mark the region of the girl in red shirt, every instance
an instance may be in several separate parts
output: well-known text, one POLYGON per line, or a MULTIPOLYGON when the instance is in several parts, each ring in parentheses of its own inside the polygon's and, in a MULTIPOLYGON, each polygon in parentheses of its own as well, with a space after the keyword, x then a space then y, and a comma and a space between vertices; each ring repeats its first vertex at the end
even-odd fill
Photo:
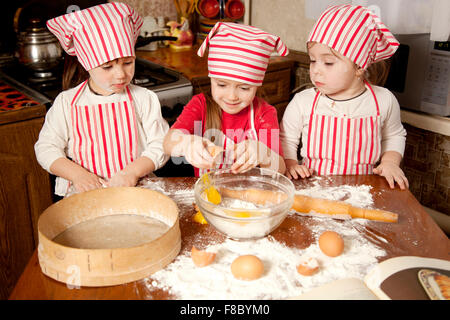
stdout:
POLYGON ((189 163, 194 166, 196 177, 213 168, 230 168, 233 173, 243 172, 256 166, 264 167, 284 173, 285 167, 279 136, 279 128, 276 109, 261 98, 256 96, 257 90, 262 84, 271 53, 274 49, 282 56, 288 55, 288 49, 279 38, 254 27, 232 23, 218 22, 198 50, 198 55, 202 57, 209 44, 208 65, 209 76, 211 80, 211 92, 195 95, 185 107, 165 138, 164 149, 165 153, 172 156, 184 156, 189 163), (213 146, 219 146, 224 152, 214 158, 207 150, 213 146))

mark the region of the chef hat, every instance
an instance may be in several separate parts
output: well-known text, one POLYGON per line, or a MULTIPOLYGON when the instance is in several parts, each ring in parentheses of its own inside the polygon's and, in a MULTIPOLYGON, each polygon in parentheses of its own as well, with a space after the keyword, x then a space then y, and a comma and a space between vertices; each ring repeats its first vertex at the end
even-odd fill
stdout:
POLYGON ((76 56, 81 64, 86 70, 90 70, 112 60, 123 57, 131 56, 135 56, 135 45, 143 20, 129 5, 117 2, 113 2, 99 5, 57 17, 47 21, 47 26, 52 33, 58 38, 63 48, 69 55, 76 56))
POLYGON ((388 58, 394 54, 398 47, 399 43, 380 19, 368 9, 362 6, 346 5, 331 6, 320 16, 309 36, 308 42, 317 42, 328 46, 332 48, 355 63, 365 70, 371 63, 388 58))
POLYGON ((202 58, 209 44, 208 65, 209 77, 222 78, 233 80, 257 86, 261 86, 263 81, 271 53, 275 50, 282 56, 286 56, 289 52, 287 48, 279 37, 272 35, 257 28, 250 26, 232 23, 217 22, 199 49, 197 53, 202 58))

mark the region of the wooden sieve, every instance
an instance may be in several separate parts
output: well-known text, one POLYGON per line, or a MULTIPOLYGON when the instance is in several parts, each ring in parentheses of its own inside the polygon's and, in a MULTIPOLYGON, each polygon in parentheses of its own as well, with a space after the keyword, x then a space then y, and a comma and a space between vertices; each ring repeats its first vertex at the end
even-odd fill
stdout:
MULTIPOLYGON (((66 198, 48 207, 41 215, 38 222, 38 235, 39 239, 38 254, 39 263, 43 273, 56 280, 72 286, 104 286, 117 285, 142 279, 163 268, 171 262, 179 253, 181 246, 181 237, 179 225, 179 213, 178 208, 174 201, 165 195, 156 191, 134 187, 118 187, 93 190, 66 198), (78 224, 113 215, 130 215, 130 218, 136 215, 148 217, 166 223, 168 230, 152 241, 131 247, 83 249, 60 244, 54 241, 56 237, 68 229, 78 224)), ((102 230, 97 230, 100 235, 102 230)))

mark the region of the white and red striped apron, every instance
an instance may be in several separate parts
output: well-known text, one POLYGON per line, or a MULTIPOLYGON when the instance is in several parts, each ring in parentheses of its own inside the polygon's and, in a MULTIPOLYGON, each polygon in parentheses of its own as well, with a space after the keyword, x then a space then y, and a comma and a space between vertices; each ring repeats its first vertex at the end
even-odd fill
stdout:
MULTIPOLYGON (((215 137, 214 141, 226 151, 222 153, 222 158, 219 162, 214 169, 227 169, 231 167, 233 163, 234 147, 236 143, 222 132, 220 138, 215 137)), ((258 136, 255 128, 254 121, 254 112, 253 101, 248 109, 248 113, 250 128, 246 131, 241 134, 244 134, 246 139, 258 140, 258 136)), ((199 169, 199 176, 201 176, 205 173, 211 171, 211 169, 199 169)), ((204 133, 204 138, 210 139, 211 137, 207 135, 212 131, 208 130, 204 133)), ((241 141, 238 138, 237 141, 241 141)))
POLYGON ((365 85, 372 95, 374 99, 376 108, 376 116, 354 118, 350 118, 346 116, 340 117, 316 114, 315 111, 321 94, 318 90, 314 99, 309 121, 307 151, 307 155, 303 161, 306 166, 313 169, 318 175, 348 175, 371 174, 375 163, 377 162, 381 151, 381 121, 378 102, 370 84, 366 82, 365 85))
POLYGON ((95 174, 101 177, 108 179, 112 177, 116 172, 120 171, 137 158, 138 138, 135 109, 132 97, 128 85, 126 88, 127 95, 125 100, 121 102, 90 105, 83 105, 77 104, 79 98, 88 85, 86 80, 75 95, 71 103, 71 113, 74 142, 73 143, 73 161, 95 174))

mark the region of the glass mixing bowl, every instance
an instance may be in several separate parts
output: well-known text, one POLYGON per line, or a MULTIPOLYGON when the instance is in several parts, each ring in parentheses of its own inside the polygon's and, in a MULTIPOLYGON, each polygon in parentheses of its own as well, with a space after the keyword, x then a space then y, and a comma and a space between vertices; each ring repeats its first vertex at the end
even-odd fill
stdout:
POLYGON ((194 193, 196 203, 207 222, 229 238, 240 240, 261 238, 267 235, 280 225, 293 205, 295 188, 291 180, 279 173, 268 169, 260 168, 254 168, 244 173, 234 174, 227 170, 218 170, 210 172, 205 176, 200 177, 195 184, 194 193), (210 190, 211 186, 220 192, 220 204, 215 204, 209 201, 207 195, 210 190))

